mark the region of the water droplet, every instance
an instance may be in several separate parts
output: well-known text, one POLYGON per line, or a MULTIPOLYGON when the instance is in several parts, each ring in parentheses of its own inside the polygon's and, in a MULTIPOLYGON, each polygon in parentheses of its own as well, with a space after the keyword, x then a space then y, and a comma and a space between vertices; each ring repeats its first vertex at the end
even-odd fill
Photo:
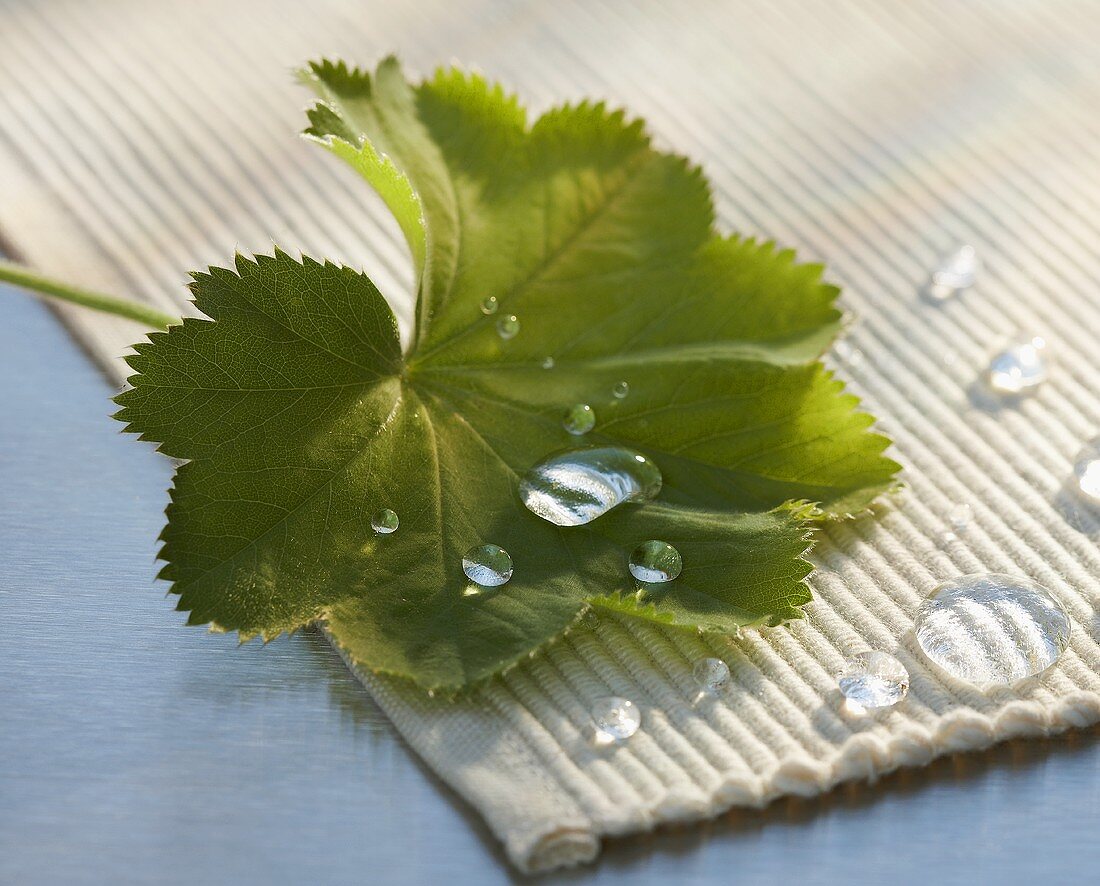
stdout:
POLYGON ((380 535, 387 535, 391 534, 397 530, 399 526, 399 519, 397 514, 388 508, 384 508, 376 512, 372 517, 371 524, 374 532, 380 535))
POLYGON ((558 526, 574 526, 587 524, 624 502, 647 501, 656 497, 662 487, 662 476, 657 466, 642 454, 621 447, 600 447, 561 452, 533 466, 520 481, 520 493, 524 504, 531 512, 558 526))
POLYGON ((961 503, 952 508, 949 514, 948 519, 949 524, 956 533, 961 532, 967 529, 973 518, 973 510, 972 506, 966 503, 961 503))
POLYGON ((624 380, 618 382, 613 386, 612 391, 613 396, 617 399, 623 399, 628 396, 630 389, 629 383, 624 380))
POLYGON ((639 581, 647 583, 661 583, 673 580, 680 574, 682 567, 682 558, 676 548, 666 542, 658 540, 649 540, 640 545, 633 553, 629 561, 629 570, 633 577, 639 581))
POLYGON ((641 712, 634 703, 627 699, 616 696, 607 696, 596 699, 590 713, 595 729, 595 742, 599 745, 615 744, 629 738, 637 732, 641 724, 641 712))
POLYGON ((990 573, 967 575, 940 584, 919 607, 914 628, 918 644, 929 659, 954 677, 979 685, 1007 685, 1042 672, 1057 660, 1069 643, 1070 625, 1068 615, 1057 599, 1041 585, 1027 577, 990 573))
POLYGON ((852 368, 858 367, 863 362, 864 354, 860 349, 854 346, 848 341, 841 339, 834 344, 833 349, 833 355, 841 362, 852 368))
POLYGON ((1074 470, 1077 492, 1092 504, 1100 504, 1100 454, 1093 451, 1075 463, 1074 470))
POLYGON ((483 314, 487 315, 491 315, 497 312, 499 306, 498 299, 494 296, 487 296, 480 304, 480 308, 483 314))
POLYGON ((507 583, 513 575, 513 563, 509 554, 502 548, 494 544, 486 544, 473 547, 464 555, 462 562, 463 569, 467 577, 476 584, 483 587, 496 587, 507 583))
POLYGON ((578 436, 588 433, 595 426, 596 418, 594 410, 587 404, 575 404, 566 412, 562 422, 564 429, 571 434, 578 436))
POLYGON ((553 356, 548 356, 543 359, 541 364, 542 368, 548 370, 555 368, 555 360, 553 356))
POLYGON ((934 271, 927 291, 929 296, 936 300, 943 300, 952 297, 960 291, 973 286, 976 276, 980 269, 980 261, 973 247, 965 244, 944 260, 938 269, 934 271))
POLYGON ((1045 341, 1041 338, 1037 337, 1030 340, 1012 345, 993 357, 990 363, 987 375, 989 384, 994 391, 1000 394, 1010 396, 1028 393, 1047 379, 1047 366, 1041 351, 1045 348, 1045 341))
POLYGON ((730 669, 726 662, 717 658, 705 658, 696 662, 693 669, 693 678, 702 692, 714 693, 726 686, 730 679, 730 669))
POLYGON ((518 319, 515 315, 507 315, 498 319, 496 326, 499 337, 504 340, 509 340, 515 337, 520 330, 520 323, 518 319))
POLYGON ((902 663, 893 655, 879 651, 868 651, 854 655, 846 660, 843 668, 837 677, 840 690, 846 699, 862 708, 873 709, 893 706, 905 697, 909 688, 909 673, 902 663))

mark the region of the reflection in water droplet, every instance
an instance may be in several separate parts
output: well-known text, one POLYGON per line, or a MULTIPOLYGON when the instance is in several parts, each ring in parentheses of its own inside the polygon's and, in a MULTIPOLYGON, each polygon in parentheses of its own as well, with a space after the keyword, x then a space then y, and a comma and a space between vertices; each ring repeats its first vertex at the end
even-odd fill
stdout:
POLYGON ((990 363, 987 376, 990 387, 999 394, 1012 396, 1030 392, 1047 379, 1047 365, 1042 353, 1046 342, 1041 338, 1037 337, 1030 340, 1012 345, 993 357, 990 363))
POLYGON ((1094 504, 1100 504, 1100 455, 1095 452, 1091 452, 1075 463, 1074 470, 1077 492, 1085 499, 1094 504))
POLYGON ((571 434, 578 436, 586 434, 594 428, 596 420, 595 411, 587 404, 576 404, 568 409, 562 421, 564 429, 571 434))
POLYGON ((495 314, 499 307, 498 300, 495 296, 487 296, 480 304, 480 308, 483 314, 490 315, 495 314))
POLYGON ((513 563, 509 554, 502 548, 494 544, 485 544, 469 549, 462 561, 463 570, 470 580, 483 587, 495 587, 507 583, 513 575, 513 563))
POLYGON ((629 383, 625 379, 615 384, 612 389, 613 396, 617 399, 623 399, 628 396, 630 389, 629 383))
POLYGON ((634 703, 627 699, 616 696, 607 696, 596 699, 591 710, 591 716, 595 729, 594 740, 597 745, 615 744, 626 740, 637 732, 641 723, 641 712, 634 703))
POLYGON ((1022 576, 988 573, 962 576, 940 584, 918 609, 914 630, 918 644, 928 658, 954 677, 979 685, 1007 685, 1042 672, 1057 660, 1069 643, 1070 623, 1066 611, 1055 597, 1037 582, 1022 576))
POLYGON ((371 523, 374 532, 380 535, 387 535, 391 534, 397 530, 399 526, 399 519, 397 513, 387 508, 378 511, 373 515, 371 523))
POLYGON ((847 659, 842 670, 837 676, 840 692, 851 702, 863 708, 879 708, 893 706, 905 697, 909 688, 909 673, 902 663, 892 655, 879 651, 868 651, 853 656, 847 659))
POLYGON ((657 466, 642 454, 621 447, 599 447, 564 452, 551 456, 530 469, 520 481, 520 493, 525 506, 534 514, 558 526, 575 526, 589 523, 624 502, 652 500, 661 490, 662 476, 657 466))
POLYGON ((515 315, 507 315, 498 319, 496 326, 499 337, 504 340, 509 340, 516 336, 520 330, 520 323, 518 319, 515 315))
POLYGON ((629 570, 633 577, 639 581, 647 583, 661 583, 673 580, 680 574, 682 567, 682 558, 676 548, 666 542, 658 540, 649 540, 640 545, 633 553, 629 561, 629 570))
POLYGON ((980 261, 973 247, 965 244, 943 261, 941 265, 933 274, 927 292, 930 297, 936 300, 944 300, 973 285, 980 268, 980 261))
POLYGON ((693 678, 701 691, 711 693, 716 692, 728 684, 731 675, 729 667, 723 660, 716 658, 705 658, 696 662, 693 669, 693 678))
POLYGON ((555 360, 553 356, 548 356, 544 358, 541 364, 542 368, 548 370, 554 368, 555 364, 555 360))

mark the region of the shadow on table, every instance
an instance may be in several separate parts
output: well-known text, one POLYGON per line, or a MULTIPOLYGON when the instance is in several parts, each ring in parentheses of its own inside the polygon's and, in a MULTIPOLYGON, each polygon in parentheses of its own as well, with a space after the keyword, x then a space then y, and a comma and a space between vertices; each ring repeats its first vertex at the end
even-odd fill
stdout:
MULTIPOLYGON (((736 850, 738 843, 746 854, 761 850, 759 836, 770 829, 812 826, 827 817, 842 818, 858 816, 861 812, 903 801, 914 800, 924 795, 964 787, 973 792, 976 782, 991 778, 1007 782, 1050 761, 1064 761, 1092 753, 1100 746, 1100 727, 1072 732, 1046 739, 1023 739, 1004 742, 986 750, 943 757, 924 767, 902 769, 874 782, 848 782, 816 798, 787 797, 779 799, 763 809, 735 808, 711 821, 690 825, 662 828, 649 834, 607 840, 597 866, 624 874, 639 872, 662 856, 672 860, 695 853, 706 844, 723 843, 736 850)), ((550 878, 557 882, 580 882, 592 875, 592 868, 582 868, 550 878)), ((723 856, 730 864, 729 876, 735 879, 736 854, 728 853, 723 856)), ((766 850, 773 853, 777 846, 771 845, 766 850)))

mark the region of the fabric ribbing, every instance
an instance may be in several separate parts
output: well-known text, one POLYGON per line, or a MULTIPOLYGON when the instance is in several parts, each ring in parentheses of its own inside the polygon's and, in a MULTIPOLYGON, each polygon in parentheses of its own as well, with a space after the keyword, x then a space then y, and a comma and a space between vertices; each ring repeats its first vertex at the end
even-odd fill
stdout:
MULTIPOLYGON (((720 643, 614 618, 574 630, 566 639, 459 705, 449 704, 368 674, 358 675, 414 749, 484 816, 520 869, 541 870, 592 858, 601 837, 713 816, 732 805, 761 805, 784 793, 805 794, 1019 735, 1038 735, 1100 721, 1100 652, 1093 622, 1100 570, 1098 514, 1078 504, 1067 486, 1074 456, 1100 425, 1098 196, 1099 192, 1100 7, 1070 2, 846 2, 698 3, 685 12, 658 2, 412 4, 200 2, 185 4, 53 0, 0 6, 0 234, 19 257, 49 273, 140 298, 165 310, 185 310, 187 270, 228 261, 232 250, 270 252, 271 243, 364 268, 391 299, 407 335, 411 313, 408 258, 395 227, 358 178, 294 136, 306 98, 293 84, 289 68, 321 53, 369 63, 396 49, 415 73, 454 57, 514 86, 536 111, 566 99, 596 94, 646 117, 658 140, 701 163, 714 184, 722 228, 770 236, 827 265, 855 322, 832 361, 894 438, 909 489, 871 519, 830 527, 816 554, 815 600, 800 623, 720 643), (910 634, 915 607, 940 578, 976 570, 1019 571, 1053 588, 1074 619, 1070 649, 1053 670, 1018 687, 982 692, 931 673, 910 634), (894 652, 913 675, 910 695, 898 709, 859 719, 841 713, 833 675, 847 653, 870 647, 894 652), (1046 335, 1057 365, 1036 397, 1010 405, 990 400, 978 380, 991 350, 1018 333, 1046 335), (964 240, 976 245, 986 267, 974 290, 940 306, 921 300, 920 291, 939 256, 964 240), (620 749, 597 751, 588 740, 590 703, 608 692, 628 696, 643 708, 643 729, 620 749), (690 673, 695 659, 718 654, 731 664, 732 683, 720 698, 698 698, 690 673), (959 502, 972 505, 971 524, 950 538, 950 514, 959 502)), ((128 324, 61 308, 63 320, 120 384, 125 370, 116 358, 138 333, 128 324)))

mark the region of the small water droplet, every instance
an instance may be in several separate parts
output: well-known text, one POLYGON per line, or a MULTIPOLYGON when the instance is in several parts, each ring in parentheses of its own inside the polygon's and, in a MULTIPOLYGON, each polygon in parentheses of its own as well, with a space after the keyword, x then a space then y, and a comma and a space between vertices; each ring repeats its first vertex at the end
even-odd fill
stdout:
POLYGON ((552 456, 534 466, 525 474, 520 483, 520 492, 524 505, 534 514, 558 526, 574 526, 587 524, 624 502, 650 501, 661 491, 662 477, 657 465, 640 453, 620 447, 598 447, 563 452, 552 456))
POLYGON ((513 563, 509 554, 502 548, 494 544, 484 544, 470 548, 463 558, 462 565, 464 572, 469 579, 481 587, 496 587, 507 583, 513 575, 513 563))
POLYGON ((1046 343, 1042 338, 1036 337, 1032 339, 1012 345, 994 356, 990 363, 987 374, 988 383, 995 392, 1009 397, 1030 392, 1045 381, 1047 377, 1047 365, 1042 353, 1046 343))
POLYGON ((842 670, 837 676, 839 688, 846 699, 862 708, 868 709, 890 707, 901 701, 907 695, 910 680, 908 671, 895 656, 880 651, 867 651, 855 655, 847 659, 842 670))
POLYGON ((630 389, 629 383, 624 380, 618 382, 613 386, 612 391, 613 396, 617 399, 623 399, 628 396, 630 389))
POLYGON ((1069 643, 1070 621, 1060 602, 1043 586, 1027 577, 990 573, 965 575, 940 584, 919 607, 914 628, 917 643, 928 658, 952 676, 979 685, 1007 685, 1040 673, 1055 663, 1069 643))
POLYGON ((1076 483, 1076 489, 1080 496, 1093 504, 1100 504, 1100 453, 1093 451, 1075 463, 1074 472, 1076 483))
POLYGON ((969 245, 963 245, 943 261, 938 269, 933 272, 927 294, 935 300, 944 300, 973 285, 980 268, 980 261, 974 248, 969 245))
POLYGON ((728 684, 731 676, 729 666, 723 660, 716 658, 705 658, 696 662, 693 669, 693 677, 697 685, 703 692, 714 693, 721 689, 728 684))
POLYGON ((966 503, 960 503, 953 507, 948 516, 948 521, 954 532, 958 533, 966 530, 969 526, 973 518, 973 510, 972 506, 966 503))
POLYGON ((555 360, 553 356, 548 356, 543 359, 541 364, 542 368, 548 370, 555 368, 555 360))
POLYGON ((839 361, 852 368, 858 367, 863 362, 864 354, 860 349, 856 347, 846 340, 842 339, 835 343, 833 347, 833 354, 839 361))
POLYGON ((629 560, 629 570, 632 576, 639 581, 647 583, 663 583, 673 580, 680 574, 682 567, 682 558, 676 548, 666 542, 658 540, 649 540, 637 547, 629 560))
POLYGON ((397 514, 389 508, 382 508, 373 515, 371 522, 372 527, 375 533, 381 535, 387 535, 391 534, 397 530, 399 526, 399 519, 397 514))
POLYGON ((481 312, 486 315, 491 315, 497 312, 499 306, 498 299, 494 296, 487 296, 480 304, 481 312))
POLYGON ((595 412, 589 404, 576 404, 568 409, 563 418, 562 424, 566 431, 576 436, 584 435, 594 428, 596 421, 595 412))
POLYGON ((520 322, 515 315, 507 315, 498 319, 496 326, 499 337, 504 340, 509 340, 515 337, 520 330, 520 322))
POLYGON ((596 699, 591 710, 591 715, 595 730, 594 738, 597 745, 615 744, 626 740, 637 732, 641 724, 641 712, 634 703, 627 699, 616 696, 607 696, 596 699))

